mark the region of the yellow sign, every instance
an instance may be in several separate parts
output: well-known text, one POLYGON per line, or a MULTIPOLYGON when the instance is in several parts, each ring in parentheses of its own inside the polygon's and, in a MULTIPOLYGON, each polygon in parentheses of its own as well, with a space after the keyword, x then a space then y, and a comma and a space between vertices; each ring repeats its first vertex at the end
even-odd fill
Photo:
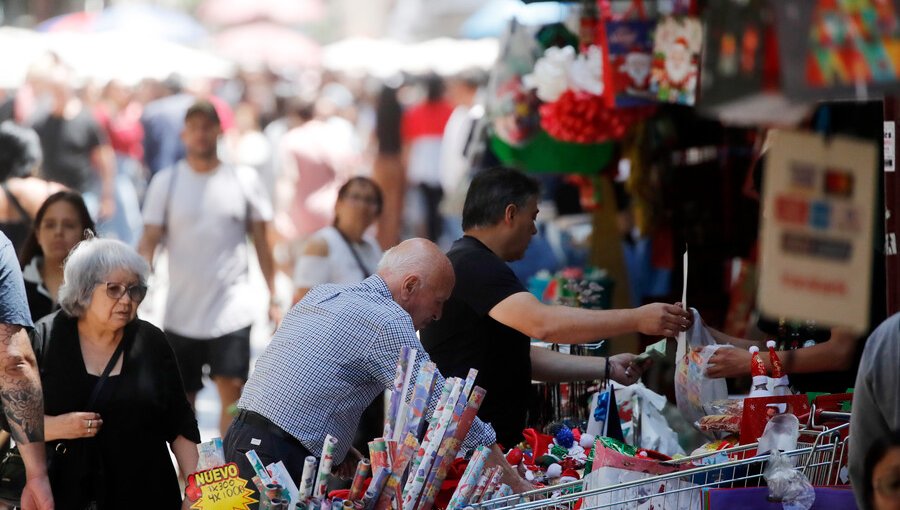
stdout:
POLYGON ((198 510, 249 510, 249 504, 258 502, 251 497, 253 491, 247 488, 247 481, 239 477, 239 472, 235 463, 230 463, 225 465, 202 471, 189 475, 186 495, 192 504, 190 508, 198 510))

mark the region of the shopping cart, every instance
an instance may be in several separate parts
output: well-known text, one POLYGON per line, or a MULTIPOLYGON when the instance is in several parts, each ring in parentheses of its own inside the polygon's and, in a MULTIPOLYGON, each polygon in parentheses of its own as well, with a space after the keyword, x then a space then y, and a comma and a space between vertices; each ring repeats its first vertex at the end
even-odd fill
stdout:
MULTIPOLYGON (((701 508, 702 488, 743 488, 764 486, 763 473, 770 454, 756 455, 757 443, 687 457, 661 463, 678 469, 672 473, 652 476, 634 471, 632 480, 625 472, 622 482, 609 485, 598 483, 598 471, 587 476, 583 480, 547 487, 516 495, 496 499, 471 506, 474 510, 534 510, 543 509, 562 510, 629 509, 678 510, 697 510, 701 508)), ((846 470, 849 423, 849 413, 816 410, 813 406, 806 428, 802 430, 797 449, 782 453, 794 462, 795 468, 803 472, 814 486, 847 485, 846 470), (837 421, 845 422, 830 427, 837 421)))

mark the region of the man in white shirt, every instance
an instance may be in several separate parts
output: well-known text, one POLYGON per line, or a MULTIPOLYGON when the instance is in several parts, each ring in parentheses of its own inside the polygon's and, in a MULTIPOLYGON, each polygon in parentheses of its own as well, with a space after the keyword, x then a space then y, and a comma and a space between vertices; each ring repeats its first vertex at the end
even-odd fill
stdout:
POLYGON ((271 203, 256 172, 252 168, 234 166, 221 162, 217 156, 217 143, 221 130, 219 118, 213 105, 207 101, 198 101, 187 110, 182 138, 186 149, 186 159, 156 174, 147 191, 144 206, 145 229, 138 250, 152 265, 155 248, 164 240, 169 254, 168 263, 170 284, 164 321, 164 328, 178 360, 185 388, 192 403, 202 386, 203 367, 209 364, 209 375, 216 384, 222 405, 221 429, 223 436, 230 422, 229 407, 238 400, 249 371, 250 345, 250 326, 253 321, 253 306, 248 280, 247 234, 253 240, 260 266, 270 293, 269 316, 276 324, 280 317, 280 310, 274 298, 274 266, 271 251, 266 240, 273 216, 271 203))

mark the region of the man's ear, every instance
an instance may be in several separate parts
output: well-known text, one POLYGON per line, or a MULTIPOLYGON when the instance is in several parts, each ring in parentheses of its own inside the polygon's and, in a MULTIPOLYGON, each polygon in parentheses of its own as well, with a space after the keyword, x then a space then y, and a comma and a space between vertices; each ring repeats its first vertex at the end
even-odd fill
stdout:
POLYGON ((418 275, 409 275, 403 280, 401 288, 401 295, 407 298, 414 293, 417 289, 419 285, 420 280, 418 275))
POLYGON ((517 206, 514 204, 508 204, 505 209, 504 214, 504 222, 512 222, 517 214, 518 212, 517 206))

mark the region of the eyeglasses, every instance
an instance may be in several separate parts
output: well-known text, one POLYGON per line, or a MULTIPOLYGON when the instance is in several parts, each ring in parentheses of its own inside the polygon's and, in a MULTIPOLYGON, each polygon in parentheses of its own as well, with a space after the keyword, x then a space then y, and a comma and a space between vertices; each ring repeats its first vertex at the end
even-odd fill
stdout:
POLYGON ((106 293, 109 298, 115 300, 119 300, 127 293, 132 301, 140 303, 143 300, 147 293, 148 287, 140 284, 128 286, 124 284, 115 282, 101 282, 106 284, 106 293))

